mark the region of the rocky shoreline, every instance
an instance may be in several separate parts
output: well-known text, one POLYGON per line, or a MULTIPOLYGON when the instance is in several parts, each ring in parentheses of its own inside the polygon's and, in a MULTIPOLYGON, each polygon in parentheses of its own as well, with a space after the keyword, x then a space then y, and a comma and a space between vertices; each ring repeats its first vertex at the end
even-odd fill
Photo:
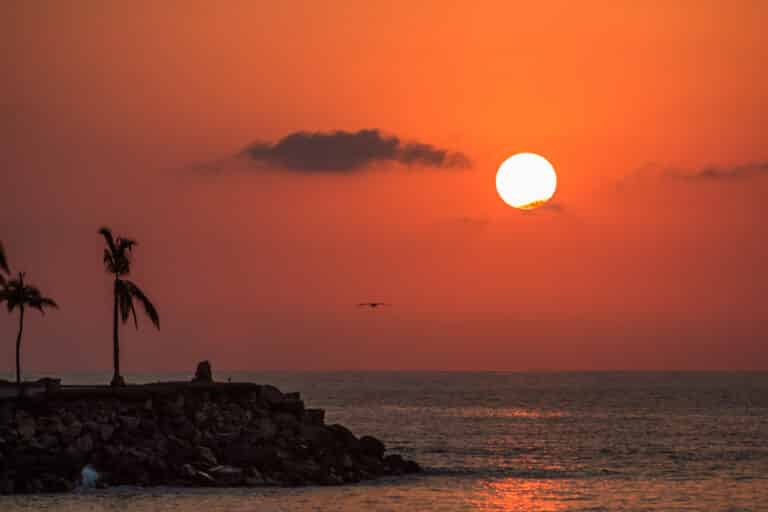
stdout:
POLYGON ((358 437, 342 425, 325 425, 325 410, 306 408, 298 393, 284 393, 273 386, 247 383, 174 382, 129 386, 123 388, 54 386, 38 396, 0 399, 0 494, 71 491, 83 483, 97 486, 126 485, 154 486, 159 485, 193 486, 339 485, 389 475, 401 475, 420 471, 419 465, 396 454, 387 454, 384 443, 371 436, 358 437))

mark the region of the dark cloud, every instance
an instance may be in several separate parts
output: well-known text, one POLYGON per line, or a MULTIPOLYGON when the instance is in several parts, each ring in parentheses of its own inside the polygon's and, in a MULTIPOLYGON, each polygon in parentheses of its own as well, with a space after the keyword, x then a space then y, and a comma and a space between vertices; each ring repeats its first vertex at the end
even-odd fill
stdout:
POLYGON ((562 203, 554 201, 547 201, 542 204, 534 208, 530 209, 524 209, 520 211, 523 213, 529 215, 533 215, 547 212, 551 213, 558 214, 564 213, 564 209, 562 203))
POLYGON ((273 144, 267 143, 254 143, 243 150, 242 154, 251 160, 293 171, 304 172, 349 172, 361 170, 376 162, 396 162, 408 165, 420 165, 438 168, 467 167, 469 162, 465 155, 417 142, 404 143, 397 136, 383 136, 377 129, 368 129, 355 132, 339 131, 325 133, 321 132, 297 132, 289 134, 273 144))
POLYGON ((668 177, 689 181, 715 181, 736 180, 749 178, 764 175, 768 176, 768 161, 762 162, 753 162, 730 167, 708 167, 700 169, 694 172, 684 172, 669 170, 665 173, 668 177))

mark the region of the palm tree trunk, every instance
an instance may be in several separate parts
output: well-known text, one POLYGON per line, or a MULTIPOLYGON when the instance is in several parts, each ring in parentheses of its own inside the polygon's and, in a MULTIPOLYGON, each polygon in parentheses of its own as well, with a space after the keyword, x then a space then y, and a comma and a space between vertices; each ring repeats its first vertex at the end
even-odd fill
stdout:
POLYGON ((19 329, 16 342, 16 383, 20 388, 21 382, 20 357, 20 350, 22 337, 23 333, 24 323, 24 317, 25 309, 22 304, 20 307, 20 314, 19 329))
POLYGON ((115 387, 123 385, 123 380, 120 374, 119 345, 119 312, 117 278, 115 279, 114 294, 113 325, 113 364, 114 372, 111 386, 115 387))

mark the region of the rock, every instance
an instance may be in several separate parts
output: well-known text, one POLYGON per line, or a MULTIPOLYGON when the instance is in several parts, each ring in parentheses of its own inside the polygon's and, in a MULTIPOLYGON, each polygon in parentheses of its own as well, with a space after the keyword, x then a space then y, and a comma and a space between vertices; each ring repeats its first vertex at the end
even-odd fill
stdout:
POLYGON ((418 473, 422 471, 421 466, 420 468, 419 464, 414 461, 410 460, 406 460, 405 462, 405 466, 404 467, 405 473, 418 473))
POLYGON ((215 455, 211 449, 205 446, 198 446, 197 449, 197 460, 201 462, 203 466, 208 467, 214 467, 219 465, 218 461, 215 455))
POLYGON ((283 402, 284 398, 283 394, 280 390, 273 386, 269 385, 263 385, 260 389, 260 399, 268 405, 273 406, 278 405, 283 402))
POLYGON ((304 409, 302 416, 302 422, 307 425, 313 425, 317 426, 324 425, 325 417, 325 409, 304 409))
POLYGON ((198 363, 194 377, 191 382, 202 383, 213 383, 212 371, 210 362, 206 360, 198 363))
POLYGON ((79 451, 84 453, 88 453, 92 451, 94 447, 93 439, 90 434, 86 434, 79 437, 75 442, 75 448, 79 451))
POLYGON ((22 439, 29 441, 34 437, 37 426, 36 421, 34 418, 24 411, 17 411, 16 416, 17 432, 22 439))
POLYGON ((373 456, 364 454, 360 456, 360 464, 365 470, 373 475, 379 476, 385 474, 385 467, 383 463, 380 458, 373 456))
POLYGON ((57 475, 47 474, 43 474, 40 479, 42 486, 44 492, 51 493, 59 493, 70 492, 75 488, 75 484, 70 480, 57 475))
POLYGON ((248 430, 249 435, 255 440, 271 440, 277 435, 278 427, 275 421, 270 417, 265 417, 253 419, 248 430))
POLYGON ((280 462, 280 458, 278 450, 273 446, 265 445, 252 448, 249 454, 249 463, 259 469, 262 473, 267 472, 271 469, 275 468, 280 462))
POLYGON ((326 473, 320 465, 312 459, 304 460, 289 460, 283 461, 282 467, 282 472, 284 476, 288 476, 288 482, 322 482, 326 480, 326 473))
POLYGON ((80 390, 64 388, 57 392, 70 395, 59 401, 55 392, 39 402, 0 401, 0 492, 67 492, 78 482, 84 467, 99 468, 101 484, 156 485, 240 486, 324 484, 331 485, 358 481, 386 474, 394 475, 420 471, 418 464, 396 455, 385 456, 385 445, 372 436, 357 437, 342 425, 325 426, 325 410, 306 408, 298 393, 283 393, 274 386, 249 384, 200 386, 180 383, 159 383, 116 390, 84 389, 82 397, 76 397, 80 390))
POLYGON ((251 467, 244 471, 243 483, 245 486, 252 487, 268 485, 264 476, 257 468, 251 467))
POLYGON ((299 399, 291 398, 292 399, 286 398, 283 401, 273 407, 280 411, 288 412, 288 413, 292 414, 298 418, 302 417, 305 409, 305 405, 303 401, 299 399))
POLYGON ((243 470, 239 468, 231 466, 218 466, 213 468, 209 472, 210 476, 214 479, 217 485, 231 487, 242 485, 244 480, 243 470))
POLYGON ((348 429, 342 425, 334 424, 327 428, 332 432, 335 441, 339 443, 343 447, 351 451, 355 451, 359 450, 360 443, 356 436, 348 429))
POLYGON ((128 416, 124 415, 118 417, 120 424, 121 428, 128 432, 132 432, 138 429, 141 422, 140 418, 135 416, 128 416))
POLYGON ((99 431, 99 436, 101 440, 105 442, 111 439, 115 429, 112 425, 106 424, 100 426, 99 431))
POLYGON ((0 402, 0 425, 9 425, 14 419, 15 415, 10 402, 0 402))
POLYGON ((207 473, 196 469, 189 464, 185 464, 181 467, 180 476, 188 481, 199 485, 210 486, 215 485, 216 481, 207 473))
POLYGON ((83 426, 79 421, 75 420, 68 425, 63 429, 62 435, 62 441, 66 444, 70 443, 76 439, 82 434, 83 426))
POLYGON ((59 442, 59 438, 57 436, 47 433, 45 433, 39 436, 38 436, 37 440, 42 448, 42 449, 46 450, 50 450, 58 446, 59 442))
POLYGON ((42 432, 52 435, 59 435, 63 431, 64 427, 62 420, 59 416, 50 416, 48 417, 39 418, 38 424, 37 428, 42 432))
POLYGON ((375 458, 381 460, 386 449, 384 444, 379 440, 371 436, 364 436, 359 439, 361 453, 375 458))
POLYGON ((282 429, 291 431, 296 430, 299 426, 299 422, 297 418, 293 415, 289 413, 283 412, 279 412, 274 416, 274 420, 277 425, 282 429))

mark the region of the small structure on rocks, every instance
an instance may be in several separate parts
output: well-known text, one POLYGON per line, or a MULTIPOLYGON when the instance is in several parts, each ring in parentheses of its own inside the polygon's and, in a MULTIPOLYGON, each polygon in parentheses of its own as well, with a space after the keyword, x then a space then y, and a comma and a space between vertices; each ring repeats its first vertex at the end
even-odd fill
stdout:
POLYGON ((198 363, 195 374, 194 379, 193 377, 192 382, 212 383, 213 381, 212 370, 210 362, 206 360, 198 363))
POLYGON ((229 486, 295 485, 313 484, 336 485, 388 475, 399 475, 421 471, 418 464, 387 452, 384 443, 370 436, 358 437, 342 425, 326 425, 324 410, 306 408, 298 393, 284 393, 273 386, 248 383, 223 384, 196 379, 210 374, 210 364, 200 364, 194 383, 159 383, 119 388, 84 386, 52 387, 47 393, 31 397, 0 399, 0 493, 68 492, 93 475, 98 475, 98 485, 148 485, 229 486))

